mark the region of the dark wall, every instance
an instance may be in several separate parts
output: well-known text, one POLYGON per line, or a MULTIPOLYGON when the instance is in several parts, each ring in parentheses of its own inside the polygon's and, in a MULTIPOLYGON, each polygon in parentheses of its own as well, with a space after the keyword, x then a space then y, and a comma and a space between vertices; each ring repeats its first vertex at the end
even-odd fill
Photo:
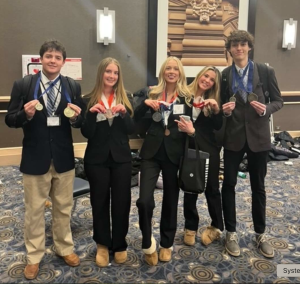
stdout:
MULTIPOLYGON (((40 46, 45 39, 54 37, 63 42, 66 47, 68 57, 82 57, 83 80, 80 82, 83 92, 87 92, 93 87, 98 64, 101 59, 108 56, 116 57, 120 61, 124 75, 125 86, 129 91, 134 91, 146 85, 147 51, 147 0, 53 0, 49 1, 31 0, 24 1, 18 0, 0 0, 0 96, 9 96, 14 79, 21 78, 21 54, 37 54, 40 46), (108 46, 96 42, 96 9, 102 9, 106 7, 116 11, 116 43, 108 46)), ((280 88, 283 91, 300 91, 300 81, 299 77, 300 71, 300 20, 299 16, 300 6, 300 0, 257 0, 254 61, 267 62, 275 68, 280 88), (296 49, 289 51, 281 49, 282 40, 283 20, 291 17, 299 21, 297 45, 296 49)), ((300 130, 300 105, 286 105, 283 109, 274 115, 274 126, 280 126, 280 130, 300 130)), ((0 147, 12 147, 21 145, 22 135, 22 130, 8 129, 4 123, 4 114, 0 114, 0 147)), ((74 142, 80 142, 85 141, 78 130, 74 130, 74 142)))
POLYGON ((101 59, 109 56, 117 58, 120 62, 123 70, 125 88, 133 92, 146 85, 146 71, 147 15, 147 0, 55 0, 48 1, 32 0, 25 1, 16 0, 0 0, 0 7, 0 81, 0 96, 9 96, 14 79, 21 78, 22 72, 21 58, 22 54, 38 54, 40 46, 46 39, 55 38, 62 42, 66 48, 68 57, 82 57, 82 74, 83 80, 79 81, 82 87, 83 93, 90 91, 94 85, 97 67, 101 59), (105 7, 115 11, 116 19, 116 43, 105 46, 101 43, 96 43, 96 10, 105 7))
POLYGON ((257 62, 268 63, 275 68, 276 74, 281 91, 300 91, 300 63, 300 15, 300 0, 290 0, 286 1, 280 0, 257 0, 256 18, 255 41, 254 54, 254 58, 257 62), (296 48, 289 50, 282 48, 283 28, 283 21, 288 19, 293 18, 294 20, 298 20, 298 27, 296 48))
MULTIPOLYGON (((299 15, 300 9, 300 0, 290 0, 286 1, 280 0, 257 0, 255 37, 254 61, 268 63, 274 67, 280 89, 283 93, 287 91, 295 91, 298 93, 298 97, 284 97, 285 101, 300 101, 300 19, 299 15), (288 19, 293 18, 294 20, 298 20, 298 26, 296 48, 289 50, 282 48, 283 28, 283 21, 288 19)), ((293 105, 286 105, 278 112, 274 114, 274 128, 279 128, 279 130, 300 130, 300 104, 295 104, 293 105)))

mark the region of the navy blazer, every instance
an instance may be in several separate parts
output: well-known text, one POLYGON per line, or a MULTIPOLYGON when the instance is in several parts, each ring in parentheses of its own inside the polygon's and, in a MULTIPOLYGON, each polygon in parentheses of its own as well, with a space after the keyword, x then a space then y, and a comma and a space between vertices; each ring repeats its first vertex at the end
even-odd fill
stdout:
MULTIPOLYGON (((74 169, 74 157, 73 144, 70 120, 63 113, 68 103, 63 92, 61 96, 61 100, 55 113, 60 119, 60 126, 47 127, 47 111, 42 98, 40 101, 44 107, 42 111, 37 111, 31 120, 27 119, 24 109, 24 105, 28 102, 34 99, 34 91, 39 75, 39 73, 33 76, 28 94, 22 94, 23 90, 23 79, 15 82, 12 89, 10 102, 8 108, 8 112, 5 118, 5 122, 9 127, 22 128, 24 134, 22 155, 20 171, 26 174, 35 175, 41 175, 47 173, 50 167, 51 160, 53 160, 55 169, 59 174, 74 169), (24 100, 20 99, 24 96, 24 100)), ((82 110, 83 114, 85 111, 85 107, 81 97, 81 90, 80 85, 76 82, 76 91, 73 95, 66 77, 61 76, 62 88, 68 91, 72 103, 78 105, 82 110)), ((79 115, 77 121, 72 126, 76 128, 81 126, 83 119, 82 115, 79 115)), ((41 94, 41 88, 37 94, 41 94)))
POLYGON ((131 162, 131 152, 128 135, 132 134, 134 131, 134 120, 130 117, 128 109, 124 117, 118 116, 114 117, 112 125, 110 126, 107 120, 96 122, 96 117, 98 113, 92 113, 87 111, 86 117, 82 126, 81 131, 82 135, 88 139, 87 147, 85 153, 84 162, 88 164, 101 164, 107 161, 110 152, 111 153, 113 160, 118 163, 122 163, 131 162))

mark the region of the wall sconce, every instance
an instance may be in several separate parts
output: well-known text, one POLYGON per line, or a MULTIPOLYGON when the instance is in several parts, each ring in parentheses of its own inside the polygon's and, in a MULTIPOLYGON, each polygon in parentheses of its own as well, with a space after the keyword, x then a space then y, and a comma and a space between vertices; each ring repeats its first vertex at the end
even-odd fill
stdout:
POLYGON ((115 11, 110 10, 106 7, 104 7, 104 10, 97 10, 97 42, 104 43, 104 45, 108 45, 110 43, 115 43, 115 11))
POLYGON ((284 20, 283 37, 283 39, 282 48, 286 48, 289 50, 291 50, 291 48, 295 48, 296 46, 297 25, 297 21, 293 20, 293 18, 288 19, 290 20, 284 20))

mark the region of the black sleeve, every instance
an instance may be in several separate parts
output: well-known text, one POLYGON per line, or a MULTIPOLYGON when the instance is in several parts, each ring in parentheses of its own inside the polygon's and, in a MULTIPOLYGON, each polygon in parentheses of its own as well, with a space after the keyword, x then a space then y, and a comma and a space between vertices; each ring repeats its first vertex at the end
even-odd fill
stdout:
POLYGON ((220 110, 218 114, 212 114, 211 120, 212 118, 213 126, 214 130, 220 130, 222 126, 223 122, 223 120, 222 111, 220 110))
POLYGON ((149 88, 147 87, 145 88, 144 88, 135 93, 134 92, 133 98, 134 116, 135 121, 138 121, 144 117, 146 113, 149 109, 149 107, 145 104, 145 100, 148 99, 148 94, 149 88))
POLYGON ((84 119, 81 128, 81 132, 84 137, 88 139, 90 139, 94 136, 96 129, 96 117, 98 113, 97 112, 93 113, 92 114, 89 110, 86 114, 86 115, 83 114, 85 118, 84 119))

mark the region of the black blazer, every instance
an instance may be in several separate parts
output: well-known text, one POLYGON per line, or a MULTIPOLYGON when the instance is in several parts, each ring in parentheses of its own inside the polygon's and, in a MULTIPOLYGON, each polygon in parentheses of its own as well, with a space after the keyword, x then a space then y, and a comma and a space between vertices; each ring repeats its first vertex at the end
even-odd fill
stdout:
MULTIPOLYGON (((165 137, 165 128, 162 121, 158 122, 152 121, 151 125, 147 131, 145 139, 141 150, 140 155, 143 159, 149 159, 153 158, 160 148, 163 142, 165 145, 166 152, 168 156, 172 163, 179 165, 181 156, 183 156, 186 133, 178 131, 178 124, 174 121, 175 119, 179 120, 179 115, 174 115, 172 111, 168 119, 168 128, 170 131, 170 135, 165 137)), ((148 107, 145 103, 145 99, 135 108, 135 120, 138 121, 144 116, 150 108, 151 114, 155 113, 153 109, 148 107)), ((180 101, 175 103, 180 104, 185 104, 185 115, 188 111, 188 108, 191 108, 185 103, 185 99, 182 97, 178 97, 180 101)))
MULTIPOLYGON (((210 116, 206 117, 203 112, 204 111, 201 111, 195 122, 193 124, 196 132, 194 133, 196 134, 195 138, 200 150, 203 150, 209 148, 216 148, 217 144, 215 136, 215 131, 220 130, 222 126, 223 122, 222 114, 221 110, 217 115, 213 114, 209 117, 210 116)), ((192 108, 188 108, 188 112, 187 115, 191 117, 192 117, 192 108)), ((192 137, 189 139, 193 139, 192 137)))
MULTIPOLYGON (((112 125, 110 127, 107 120, 96 122, 97 113, 92 113, 87 110, 86 118, 82 126, 81 131, 82 135, 88 139, 88 142, 84 158, 84 162, 88 164, 101 164, 107 161, 110 152, 111 153, 113 160, 118 163, 125 163, 131 161, 131 153, 128 135, 134 133, 134 121, 130 116, 128 110, 123 118, 120 115, 114 118, 112 125)), ((132 103, 131 98, 130 101, 132 103)))
MULTIPOLYGON (((279 89, 273 68, 269 67, 268 83, 270 99, 270 103, 266 105, 266 114, 263 116, 258 115, 252 106, 250 105, 248 101, 245 103, 237 91, 236 104, 231 116, 226 117, 226 124, 224 142, 224 148, 233 151, 240 151, 244 146, 247 140, 249 148, 254 152, 267 151, 271 149, 271 144, 269 120, 270 115, 283 107, 283 100, 279 89)), ((265 104, 265 98, 259 76, 257 66, 254 62, 253 87, 253 91, 258 97, 258 102, 265 104)), ((229 91, 231 97, 233 95, 232 84, 232 66, 229 67, 229 91)), ((220 97, 223 98, 222 105, 228 101, 224 101, 225 95, 220 97)), ((226 90, 221 89, 222 94, 224 94, 226 90)))
MULTIPOLYGON (((23 106, 28 102, 34 99, 34 90, 39 74, 33 76, 28 94, 22 94, 22 89, 23 79, 19 80, 14 83, 8 108, 8 112, 5 118, 5 122, 9 127, 20 128, 22 127, 24 135, 23 142, 22 158, 21 160, 20 171, 26 174, 35 175, 41 175, 47 173, 50 167, 51 160, 53 160, 55 169, 59 174, 74 169, 74 157, 73 144, 70 121, 63 113, 68 103, 63 92, 61 96, 61 100, 54 115, 60 116, 61 126, 47 127, 47 111, 42 98, 40 100, 44 107, 42 111, 37 111, 32 119, 28 120, 23 106), (21 99, 22 95, 24 99, 22 103, 21 99)), ((61 76, 62 85, 68 92, 71 98, 71 103, 78 105, 82 110, 82 114, 86 111, 81 96, 81 90, 80 85, 76 82, 76 94, 72 93, 66 78, 61 76)), ((76 128, 81 126, 83 119, 79 114, 77 121, 72 126, 76 128)), ((39 96, 42 90, 39 89, 39 96)))

